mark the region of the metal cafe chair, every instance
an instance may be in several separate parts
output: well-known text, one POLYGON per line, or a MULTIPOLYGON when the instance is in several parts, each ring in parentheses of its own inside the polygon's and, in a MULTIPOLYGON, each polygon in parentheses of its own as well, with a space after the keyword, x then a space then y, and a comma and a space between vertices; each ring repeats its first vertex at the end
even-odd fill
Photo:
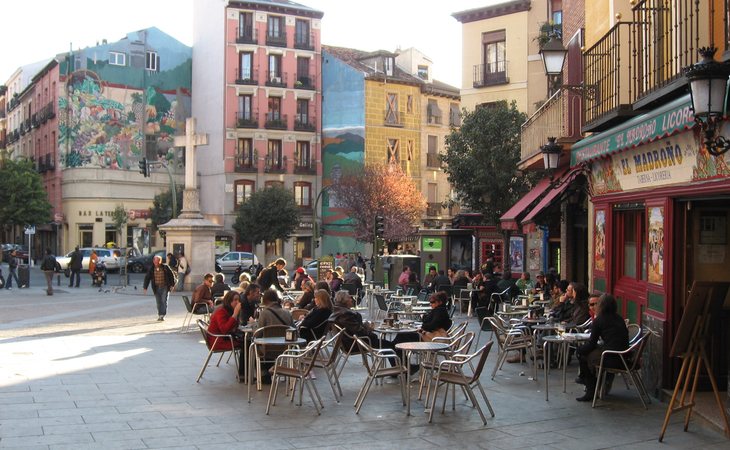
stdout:
POLYGON ((318 415, 321 414, 320 410, 324 405, 315 385, 309 377, 309 375, 314 366, 322 345, 324 339, 320 339, 310 343, 304 350, 293 349, 287 350, 276 358, 273 371, 271 388, 270 389, 266 410, 266 415, 269 414, 271 406, 275 406, 278 390, 279 382, 283 379, 294 379, 294 384, 292 387, 292 402, 299 386, 299 397, 297 405, 302 406, 303 391, 306 386, 318 415))
POLYGON ((239 364, 237 352, 239 350, 233 338, 230 334, 223 335, 213 334, 208 331, 208 324, 200 318, 197 323, 202 335, 208 351, 205 361, 195 382, 199 382, 203 375, 213 354, 219 354, 220 356, 219 360, 215 366, 219 366, 225 353, 231 352, 227 361, 230 361, 231 354, 234 358, 236 369, 236 373, 238 378, 238 364, 239 364), (217 343, 227 341, 229 342, 231 348, 216 349, 217 343))
POLYGON ((188 296, 183 295, 182 300, 186 308, 186 312, 181 329, 181 333, 188 331, 191 325, 192 319, 195 316, 201 316, 205 319, 206 323, 210 321, 210 315, 212 311, 211 311, 206 302, 199 305, 204 305, 205 309, 204 311, 200 311, 197 307, 193 309, 193 306, 188 296))
MULTIPOLYGON (((435 383, 434 394, 430 404, 429 423, 432 423, 437 398, 440 386, 449 384, 460 386, 465 392, 472 403, 479 413, 484 425, 487 425, 487 420, 474 393, 474 388, 477 387, 481 393, 483 399, 490 412, 491 416, 494 417, 494 411, 479 380, 494 341, 491 341, 472 354, 457 354, 452 356, 452 358, 441 362, 435 376, 435 383), (477 365, 473 369, 470 377, 464 370, 464 366, 471 363, 474 359, 478 359, 477 365)), ((448 388, 447 388, 442 407, 442 415, 445 411, 445 407, 448 394, 448 388)), ((455 395, 452 395, 452 410, 455 410, 455 395)))
POLYGON ((356 342, 360 350, 363 362, 367 372, 367 376, 363 385, 357 395, 354 406, 358 415, 373 382, 377 379, 391 376, 392 375, 397 376, 400 386, 403 405, 406 404, 405 390, 406 386, 405 378, 406 370, 401 363, 400 359, 394 350, 390 349, 375 349, 360 337, 356 337, 356 342), (396 362, 394 366, 388 368, 387 363, 390 358, 396 362))

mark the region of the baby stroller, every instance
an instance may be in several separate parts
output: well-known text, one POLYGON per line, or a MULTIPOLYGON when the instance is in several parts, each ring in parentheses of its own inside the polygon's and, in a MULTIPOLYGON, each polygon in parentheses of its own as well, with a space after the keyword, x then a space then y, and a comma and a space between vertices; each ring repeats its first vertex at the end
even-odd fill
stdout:
POLYGON ((92 282, 93 286, 100 287, 106 283, 106 268, 103 262, 99 261, 96 265, 95 269, 92 275, 92 282))

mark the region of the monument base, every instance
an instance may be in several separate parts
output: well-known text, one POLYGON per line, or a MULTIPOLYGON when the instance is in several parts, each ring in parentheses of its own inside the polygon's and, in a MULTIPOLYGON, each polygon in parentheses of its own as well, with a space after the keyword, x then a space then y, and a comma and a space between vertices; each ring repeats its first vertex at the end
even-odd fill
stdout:
POLYGON ((215 235, 224 228, 202 217, 196 218, 181 218, 173 219, 158 228, 166 233, 167 252, 174 254, 182 249, 190 267, 191 271, 185 279, 184 286, 185 291, 191 291, 202 282, 204 273, 215 273, 215 235))

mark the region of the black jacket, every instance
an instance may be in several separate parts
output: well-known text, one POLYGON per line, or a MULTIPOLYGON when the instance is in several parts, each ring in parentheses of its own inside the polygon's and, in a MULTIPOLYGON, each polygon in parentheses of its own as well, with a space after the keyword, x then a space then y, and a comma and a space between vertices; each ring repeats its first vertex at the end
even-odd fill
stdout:
POLYGON ((77 271, 79 271, 82 269, 82 265, 83 257, 80 251, 75 251, 71 253, 69 264, 69 269, 77 271))
POLYGON ((450 279, 445 275, 437 275, 432 281, 430 287, 431 290, 435 292, 437 291, 438 287, 446 285, 448 285, 450 288, 451 284, 450 279))
POLYGON ((621 351, 629 348, 628 331, 624 320, 619 314, 611 314, 607 315, 599 315, 593 322, 591 329, 591 335, 589 341, 578 348, 578 352, 583 355, 587 355, 593 350, 597 348, 599 339, 603 339, 603 349, 621 351))
POLYGON ((305 335, 304 337, 309 340, 312 337, 318 338, 324 335, 328 321, 328 320, 332 313, 332 309, 324 309, 316 307, 310 311, 310 313, 305 316, 300 325, 300 327, 307 328, 314 332, 314 336, 305 335))
POLYGON ((261 288, 262 292, 272 287, 282 292, 284 291, 283 287, 279 284, 278 273, 276 266, 268 266, 257 276, 256 282, 261 288))
POLYGON ((439 306, 426 313, 423 318, 422 329, 429 332, 435 331, 439 329, 447 330, 451 327, 452 323, 446 306, 439 306))
MULTIPOLYGON (((157 292, 158 286, 155 285, 154 278, 154 272, 155 268, 154 263, 148 271, 146 275, 144 280, 143 289, 147 289, 151 283, 152 285, 153 292, 157 292)), ((164 271, 167 288, 169 290, 175 286, 175 276, 169 266, 165 264, 160 264, 164 271)))

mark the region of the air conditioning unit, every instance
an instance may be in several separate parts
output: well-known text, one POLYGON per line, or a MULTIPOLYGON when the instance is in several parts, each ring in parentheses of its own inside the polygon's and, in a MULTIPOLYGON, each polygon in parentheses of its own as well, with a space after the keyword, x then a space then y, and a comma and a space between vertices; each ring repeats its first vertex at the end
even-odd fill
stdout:
POLYGON ((273 76, 271 78, 271 83, 277 84, 281 84, 281 77, 273 76))

